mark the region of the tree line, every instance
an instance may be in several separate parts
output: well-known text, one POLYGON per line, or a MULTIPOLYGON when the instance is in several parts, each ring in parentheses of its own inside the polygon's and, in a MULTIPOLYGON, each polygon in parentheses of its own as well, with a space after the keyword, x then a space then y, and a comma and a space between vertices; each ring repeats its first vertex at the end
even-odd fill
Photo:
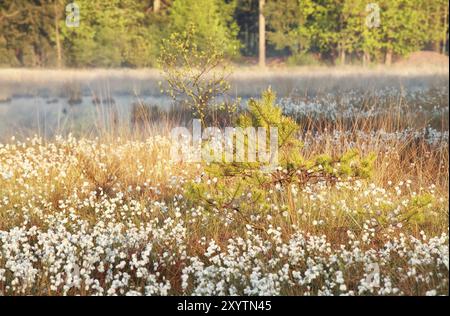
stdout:
POLYGON ((250 57, 258 57, 261 67, 266 64, 266 55, 287 57, 289 63, 298 65, 322 62, 334 64, 359 63, 392 63, 393 59, 421 49, 430 49, 442 53, 448 53, 448 0, 94 0, 0 0, 0 66, 15 67, 155 67, 162 39, 169 38, 170 34, 185 31, 188 25, 194 25, 196 29, 195 43, 200 49, 212 43, 220 45, 229 58, 237 61, 250 57), (74 2, 79 9, 79 23, 74 27, 67 23, 68 15, 74 15, 73 9, 66 6, 74 2))

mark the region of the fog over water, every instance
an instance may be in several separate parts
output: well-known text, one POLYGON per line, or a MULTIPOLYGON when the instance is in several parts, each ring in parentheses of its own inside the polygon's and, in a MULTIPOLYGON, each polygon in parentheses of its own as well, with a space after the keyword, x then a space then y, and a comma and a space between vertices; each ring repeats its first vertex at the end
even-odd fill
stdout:
MULTIPOLYGON (((116 119, 124 124, 129 123, 131 106, 135 103, 141 103, 167 110, 174 106, 173 100, 161 92, 160 82, 165 82, 157 70, 91 70, 73 71, 0 69, 0 134, 4 139, 10 135, 27 135, 35 133, 44 136, 52 136, 57 134, 97 128, 110 120, 109 116, 113 113, 116 119)), ((248 70, 238 71, 231 76, 232 88, 229 93, 229 98, 241 97, 241 103, 244 107, 248 98, 259 96, 261 91, 270 86, 276 93, 285 110, 291 113, 315 114, 319 111, 325 113, 354 112, 356 100, 354 96, 369 93, 380 98, 422 93, 434 88, 448 93, 448 74, 445 70, 433 71, 425 69, 383 71, 379 70, 340 70, 332 69, 304 70, 285 72, 281 70, 272 69, 265 72, 248 70), (352 103, 350 108, 341 109, 331 101, 335 96, 339 98, 339 103, 352 103), (349 96, 354 99, 347 101, 343 100, 341 96, 349 96)))

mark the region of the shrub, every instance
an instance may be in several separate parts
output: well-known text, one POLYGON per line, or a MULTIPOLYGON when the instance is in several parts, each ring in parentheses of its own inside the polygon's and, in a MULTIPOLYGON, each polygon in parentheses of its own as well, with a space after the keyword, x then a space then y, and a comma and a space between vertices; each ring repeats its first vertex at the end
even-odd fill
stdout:
MULTIPOLYGON (((374 162, 376 157, 373 153, 364 157, 356 150, 351 150, 338 157, 333 157, 326 155, 319 155, 306 160, 301 154, 302 144, 298 139, 297 134, 300 129, 297 123, 289 117, 283 115, 279 106, 275 105, 276 94, 269 89, 263 93, 261 100, 251 99, 248 104, 248 110, 239 117, 238 124, 244 131, 246 127, 274 127, 278 128, 278 166, 273 169, 270 163, 260 162, 236 162, 228 163, 224 160, 207 165, 206 170, 210 179, 214 179, 214 185, 204 181, 189 184, 187 191, 192 199, 203 201, 206 207, 211 209, 230 208, 240 211, 247 208, 253 209, 257 208, 264 209, 266 197, 269 191, 282 189, 294 185, 302 189, 308 184, 320 182, 325 182, 332 185, 339 181, 345 181, 357 178, 367 178, 371 176, 374 162)), ((244 134, 244 145, 248 149, 249 134, 244 134)))
POLYGON ((215 41, 211 40, 209 45, 202 49, 199 48, 194 40, 197 32, 195 26, 191 25, 186 32, 178 33, 173 33, 169 39, 163 40, 160 57, 158 61, 164 73, 168 86, 167 92, 175 101, 187 103, 195 114, 202 122, 205 127, 205 118, 208 107, 214 105, 220 108, 226 108, 232 113, 236 108, 237 102, 231 104, 225 101, 217 106, 216 102, 218 97, 226 98, 226 95, 230 88, 230 85, 227 79, 230 74, 229 69, 225 63, 223 48, 215 41))
POLYGON ((303 53, 297 53, 292 55, 288 57, 287 62, 287 64, 294 66, 317 66, 321 64, 318 58, 313 55, 314 54, 307 53, 301 52, 303 53))

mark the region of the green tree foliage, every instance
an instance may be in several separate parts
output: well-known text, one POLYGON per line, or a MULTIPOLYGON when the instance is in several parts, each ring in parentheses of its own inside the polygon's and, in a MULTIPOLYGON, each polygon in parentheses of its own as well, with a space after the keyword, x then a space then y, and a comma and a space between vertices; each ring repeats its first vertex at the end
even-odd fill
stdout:
POLYGON ((185 31, 187 26, 194 25, 196 28, 195 38, 192 39, 196 44, 200 50, 205 49, 211 44, 218 46, 219 45, 223 47, 223 51, 230 55, 234 55, 239 46, 239 41, 236 39, 238 31, 238 27, 236 23, 233 19, 233 15, 236 5, 236 1, 210 0, 174 0, 173 4, 170 11, 170 29, 172 33, 179 33, 185 31))
MULTIPOLYGON (((258 52, 258 0, 26 0, 1 0, 0 5, 0 66, 49 67, 120 67, 155 67, 161 41, 173 33, 183 33, 191 23, 197 27, 195 42, 199 50, 203 50, 213 41, 216 46, 223 46, 226 58, 232 57, 238 47, 245 56, 256 56, 258 52), (79 28, 69 28, 65 26, 66 5, 73 2, 80 6, 81 22, 79 28)), ((373 61, 390 63, 398 56, 404 56, 413 51, 427 48, 446 54, 448 45, 448 2, 443 0, 271 0, 266 2, 264 9, 269 55, 289 55, 292 63, 312 63, 315 59, 310 56, 321 56, 322 60, 342 64, 357 60, 366 64, 373 61), (366 20, 370 12, 366 11, 368 3, 374 3, 380 7, 380 26, 371 28, 367 27, 366 20)))
MULTIPOLYGON (((99 0, 95 1, 81 0, 74 1, 80 7, 81 18, 79 27, 73 28, 67 27, 65 23, 66 13, 65 6, 73 1, 63 0, 44 0, 40 1, 20 0, 5 0, 0 3, 0 64, 11 66, 56 66, 60 58, 68 66, 87 67, 91 66, 108 67, 128 66, 133 67, 155 66, 161 40, 168 35, 164 31, 168 23, 167 6, 163 6, 158 12, 153 12, 151 2, 139 0, 99 0)), ((170 1, 164 1, 163 4, 170 4, 170 1)))
POLYGON ((423 27, 425 30, 425 36, 428 40, 430 45, 435 51, 445 53, 448 37, 448 28, 449 8, 448 1, 444 0, 435 0, 431 1, 427 0, 421 0, 420 10, 424 13, 425 19, 423 22, 423 27))
POLYGON ((52 16, 48 13, 53 11, 53 1, 48 1, 5 0, 0 3, 0 64, 12 66, 18 66, 22 65, 31 66, 41 66, 55 63, 55 53, 53 47, 54 25, 52 16))
POLYGON ((420 1, 400 0, 385 0, 380 2, 381 14, 381 23, 379 31, 381 35, 381 47, 385 53, 385 60, 389 65, 392 60, 392 54, 396 54, 402 56, 419 49, 423 44, 426 39, 425 36, 424 22, 426 18, 424 11, 419 8, 420 1))
POLYGON ((256 56, 258 53, 258 31, 259 5, 258 1, 250 0, 238 0, 236 10, 234 14, 234 18, 239 27, 238 39, 240 40, 241 46, 241 51, 242 55, 247 56, 256 56))
POLYGON ((287 48, 294 54, 301 53, 307 51, 310 47, 313 30, 310 21, 315 7, 312 0, 299 1, 285 0, 275 0, 273 1, 268 1, 266 7, 266 14, 271 27, 268 33, 268 39, 279 49, 287 48))
POLYGON ((80 66, 97 66, 106 67, 129 66, 154 66, 162 33, 157 24, 152 22, 152 11, 146 12, 146 7, 142 1, 128 0, 116 0, 100 1, 78 0, 77 3, 80 7, 81 22, 79 27, 71 28, 62 23, 62 27, 65 44, 70 47, 69 60, 69 65, 80 66))
POLYGON ((369 12, 365 10, 370 1, 362 0, 272 0, 266 7, 270 30, 268 40, 278 48, 289 48, 292 54, 303 49, 320 53, 325 58, 330 58, 339 63, 345 63, 347 54, 367 61, 373 59, 382 62, 390 63, 394 55, 404 56, 411 52, 424 48, 428 44, 432 45, 438 50, 445 51, 448 35, 448 4, 441 0, 384 0, 373 2, 380 7, 380 25, 376 27, 367 27, 366 22, 369 12))

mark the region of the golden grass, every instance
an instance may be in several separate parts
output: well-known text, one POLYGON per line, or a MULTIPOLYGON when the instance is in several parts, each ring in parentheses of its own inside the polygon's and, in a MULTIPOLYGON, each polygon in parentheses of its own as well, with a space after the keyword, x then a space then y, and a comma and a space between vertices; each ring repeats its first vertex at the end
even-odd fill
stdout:
MULTIPOLYGON (((423 128, 429 123, 425 120, 421 121, 412 113, 399 113, 402 101, 398 99, 390 104, 392 110, 380 116, 353 120, 337 120, 304 118, 300 119, 301 137, 305 144, 302 154, 307 158, 320 154, 338 155, 352 148, 357 148, 364 153, 375 152, 377 157, 374 175, 371 179, 358 182, 353 180, 338 187, 334 186, 312 185, 301 188, 294 194, 290 187, 269 194, 270 209, 260 210, 258 204, 242 213, 230 210, 207 211, 200 201, 190 200, 185 189, 189 182, 199 177, 206 181, 208 176, 202 174, 204 164, 172 163, 170 156, 170 143, 168 139, 171 129, 186 119, 181 115, 177 118, 160 116, 158 121, 151 121, 135 129, 115 122, 112 115, 98 114, 104 124, 98 124, 93 132, 80 135, 77 140, 70 137, 3 145, 0 149, 0 167, 17 166, 11 179, 0 177, 0 230, 7 231, 23 224, 26 218, 27 226, 47 227, 43 216, 63 214, 72 208, 80 218, 94 225, 105 215, 100 213, 115 203, 115 221, 139 225, 154 220, 176 220, 176 208, 181 206, 186 236, 187 253, 191 256, 205 257, 205 247, 198 243, 203 238, 214 241, 225 250, 231 238, 248 237, 248 226, 269 239, 269 227, 279 228, 285 241, 298 231, 315 236, 325 235, 332 248, 336 249, 350 241, 349 232, 355 235, 355 240, 363 240, 369 230, 365 227, 370 221, 374 234, 366 248, 380 249, 386 243, 404 234, 418 238, 424 233, 431 238, 448 232, 449 141, 431 145, 424 139, 408 135, 400 139, 385 140, 382 133, 403 131, 406 127, 423 128), (125 214, 136 202, 152 213, 125 214), (401 214, 399 223, 390 223, 390 215, 398 209, 401 214), (164 213, 156 203, 164 202, 167 209, 164 213), (229 225, 223 225, 225 216, 233 218, 229 225), (119 202, 114 201, 119 193, 124 195, 119 202), (335 132, 343 135, 336 141, 335 132), (191 209, 201 213, 194 216, 191 209), (2 198, 9 199, 8 203, 2 202, 2 198)), ((181 294, 182 259, 171 265, 161 267, 159 271, 171 281, 173 294, 181 294)), ((403 280, 401 284, 394 284, 407 295, 424 294, 429 288, 420 284, 403 280)), ((408 269, 409 263, 399 256, 393 266, 387 268, 394 281, 401 273, 398 268, 408 269)), ((363 275, 361 270, 344 270, 348 288, 358 282, 363 275)), ((167 250, 178 246, 173 240, 168 244, 160 243, 152 250, 160 259, 167 250)), ((304 295, 304 289, 286 288, 283 293, 293 295, 304 295)), ((441 130, 448 131, 448 118, 441 117, 441 130)), ((429 267, 423 271, 436 277, 438 272, 429 267)), ((337 75, 345 76, 347 70, 332 70, 337 75)), ((81 72, 74 72, 73 76, 83 76, 81 72)), ((321 69, 323 77, 329 69, 321 69)), ((118 76, 124 74, 118 71, 113 73, 118 76)), ((235 75, 242 79, 245 73, 235 75)), ((61 294, 60 290, 53 292, 48 293, 61 294)))

